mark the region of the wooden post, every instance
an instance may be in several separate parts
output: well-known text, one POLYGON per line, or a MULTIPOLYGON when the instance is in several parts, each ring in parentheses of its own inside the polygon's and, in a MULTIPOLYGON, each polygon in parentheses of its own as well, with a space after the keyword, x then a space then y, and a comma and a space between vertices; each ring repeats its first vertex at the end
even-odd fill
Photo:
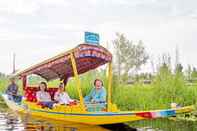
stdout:
POLYGON ((107 99, 108 97, 107 102, 107 111, 110 112, 111 111, 111 107, 112 103, 111 100, 112 86, 112 63, 110 62, 108 66, 108 95, 107 99))
POLYGON ((14 52, 13 54, 13 69, 12 73, 14 74, 16 72, 15 63, 16 54, 14 52))
POLYGON ((22 83, 23 91, 22 91, 25 96, 27 84, 27 76, 24 76, 20 79, 22 79, 22 83))
POLYGON ((77 83, 77 88, 80 101, 80 105, 82 106, 83 111, 85 111, 85 109, 84 100, 82 95, 81 84, 79 78, 77 69, 76 64, 76 63, 73 53, 70 53, 70 55, 72 66, 75 79, 77 83))
POLYGON ((23 90, 25 90, 27 85, 27 76, 23 76, 22 79, 23 90))

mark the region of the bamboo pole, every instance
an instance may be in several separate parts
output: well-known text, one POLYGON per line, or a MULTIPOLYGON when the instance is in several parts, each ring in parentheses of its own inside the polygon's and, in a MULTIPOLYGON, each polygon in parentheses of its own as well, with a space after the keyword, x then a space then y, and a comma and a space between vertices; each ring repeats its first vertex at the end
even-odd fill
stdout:
POLYGON ((75 79, 77 83, 77 89, 80 101, 80 104, 83 110, 84 112, 85 110, 84 100, 82 94, 81 85, 78 74, 77 70, 76 63, 73 53, 70 53, 70 56, 73 70, 75 79))
POLYGON ((108 97, 107 103, 108 107, 107 105, 107 111, 110 112, 111 111, 111 107, 112 103, 111 100, 112 86, 112 63, 110 62, 108 66, 108 95, 107 99, 108 97))

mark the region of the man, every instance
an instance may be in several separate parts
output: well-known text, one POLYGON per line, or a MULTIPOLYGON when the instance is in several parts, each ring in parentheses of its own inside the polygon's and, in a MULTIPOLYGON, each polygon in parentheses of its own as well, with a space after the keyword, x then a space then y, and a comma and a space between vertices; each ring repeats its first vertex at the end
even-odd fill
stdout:
POLYGON ((11 77, 13 78, 10 78, 10 83, 11 81, 10 86, 9 84, 6 91, 6 95, 7 94, 9 99, 14 101, 17 102, 21 101, 21 96, 19 96, 17 95, 18 91, 18 86, 15 82, 15 78, 11 77))
POLYGON ((88 95, 84 98, 85 102, 98 103, 102 103, 106 101, 106 91, 104 87, 103 88, 103 83, 100 79, 96 79, 94 82, 94 87, 88 95))

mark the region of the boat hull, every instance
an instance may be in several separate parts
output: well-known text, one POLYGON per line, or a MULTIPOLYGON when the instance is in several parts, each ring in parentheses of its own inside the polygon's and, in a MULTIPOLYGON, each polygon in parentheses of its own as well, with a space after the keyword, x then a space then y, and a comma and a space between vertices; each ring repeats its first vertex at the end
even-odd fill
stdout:
POLYGON ((163 117, 168 117, 176 115, 178 113, 180 113, 189 112, 193 110, 193 107, 185 107, 177 109, 160 110, 148 111, 124 112, 123 111, 119 112, 97 112, 89 113, 91 112, 83 113, 69 113, 53 111, 49 109, 45 109, 45 110, 26 108, 25 105, 21 104, 18 104, 8 99, 6 95, 3 95, 3 97, 8 107, 15 111, 22 113, 29 114, 34 116, 46 118, 61 121, 70 122, 86 124, 95 125, 111 124, 128 122, 131 121, 136 121, 146 119, 153 119, 163 117))

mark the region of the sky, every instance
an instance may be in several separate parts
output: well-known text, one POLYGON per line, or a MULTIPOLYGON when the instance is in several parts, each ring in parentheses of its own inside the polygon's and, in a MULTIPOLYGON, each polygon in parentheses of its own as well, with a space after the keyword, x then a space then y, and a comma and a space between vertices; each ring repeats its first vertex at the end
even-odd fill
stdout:
MULTIPOLYGON (((172 64, 175 60, 175 52, 176 46, 179 50, 179 61, 184 65, 185 69, 189 64, 197 67, 197 59, 196 61, 197 49, 197 7, 196 9, 197 1, 195 0, 86 0, 84 1, 74 0, 0 0, 0 72, 8 74, 12 72, 12 54, 16 52, 16 68, 20 70, 45 59, 64 50, 70 49, 83 42, 84 36, 84 31, 90 31, 100 33, 101 43, 104 47, 108 43, 111 47, 112 40, 116 38, 116 32, 124 33, 127 38, 134 41, 142 40, 147 51, 150 55, 152 60, 156 61, 161 54, 168 53, 172 56, 172 64)), ((143 68, 142 70, 150 71, 150 61, 143 68)))

